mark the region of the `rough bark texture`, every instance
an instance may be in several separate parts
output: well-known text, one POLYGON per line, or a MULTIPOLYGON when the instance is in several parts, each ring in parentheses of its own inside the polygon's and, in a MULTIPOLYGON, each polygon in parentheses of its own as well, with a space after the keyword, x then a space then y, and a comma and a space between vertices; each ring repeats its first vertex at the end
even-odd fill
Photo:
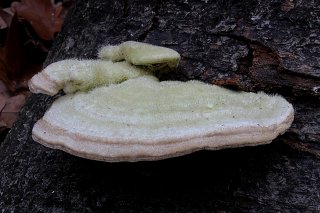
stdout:
POLYGON ((234 1, 230 0, 204 1, 135 1, 131 0, 117 1, 96 0, 92 1, 79 0, 66 19, 64 28, 58 36, 48 57, 45 65, 65 58, 95 58, 97 49, 104 44, 116 44, 128 40, 143 41, 173 48, 183 56, 178 72, 161 78, 183 80, 194 79, 238 89, 250 91, 265 91, 269 93, 278 93, 286 97, 295 107, 295 121, 289 131, 269 145, 257 147, 200 152, 188 156, 155 162, 125 163, 111 164, 81 159, 56 150, 51 150, 36 143, 30 138, 33 125, 43 114, 54 99, 43 95, 34 95, 30 97, 13 128, 0 148, 0 208, 2 212, 73 212, 124 211, 150 212, 159 211, 288 211, 297 210, 320 211, 319 195, 320 183, 320 59, 320 2, 304 0, 272 0, 268 1, 258 0, 234 1))

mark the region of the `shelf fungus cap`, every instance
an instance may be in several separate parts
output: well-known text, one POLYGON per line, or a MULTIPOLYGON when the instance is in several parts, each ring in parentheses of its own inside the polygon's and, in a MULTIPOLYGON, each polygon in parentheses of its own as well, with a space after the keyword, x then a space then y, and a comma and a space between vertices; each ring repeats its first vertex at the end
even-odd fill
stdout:
POLYGON ((66 93, 73 93, 77 91, 86 91, 99 86, 105 86, 116 83, 120 83, 128 79, 151 74, 151 73, 125 62, 113 63, 112 61, 96 60, 88 60, 68 59, 49 64, 44 70, 32 77, 28 83, 29 88, 32 93, 41 93, 53 96, 58 93, 61 89, 66 93))
POLYGON ((99 58, 108 60, 117 61, 125 60, 129 63, 139 66, 150 67, 153 69, 161 70, 163 67, 167 67, 171 69, 175 69, 178 65, 180 60, 180 56, 179 53, 172 49, 145 43, 133 41, 126 41, 119 45, 111 46, 113 45, 108 45, 101 48, 98 54, 99 58))
POLYGON ((173 81, 166 81, 160 82, 154 76, 143 76, 125 81, 119 84, 95 88, 88 92, 79 92, 61 97, 56 100, 42 118, 35 125, 32 132, 34 140, 50 148, 59 149, 84 158, 111 162, 128 161, 155 160, 178 156, 205 149, 212 150, 233 147, 251 146, 269 143, 279 135, 284 133, 290 126, 293 120, 294 111, 292 105, 280 96, 272 96, 262 93, 254 93, 236 92, 215 86, 196 81, 183 82, 173 81))

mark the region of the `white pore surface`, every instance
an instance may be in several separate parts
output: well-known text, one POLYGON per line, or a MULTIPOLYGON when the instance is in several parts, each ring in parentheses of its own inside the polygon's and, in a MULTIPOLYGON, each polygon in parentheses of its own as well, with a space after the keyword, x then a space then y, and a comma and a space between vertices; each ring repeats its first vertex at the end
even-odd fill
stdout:
POLYGON ((291 126, 293 118, 293 108, 285 99, 279 96, 270 96, 263 93, 256 93, 235 92, 219 87, 195 81, 186 82, 170 81, 159 82, 155 77, 146 76, 128 80, 119 84, 113 84, 107 87, 99 87, 87 92, 79 92, 61 97, 53 103, 42 119, 37 122, 33 130, 33 139, 51 148, 57 148, 82 157, 106 161, 123 161, 156 160, 180 155, 203 149, 216 149, 268 143, 291 126))

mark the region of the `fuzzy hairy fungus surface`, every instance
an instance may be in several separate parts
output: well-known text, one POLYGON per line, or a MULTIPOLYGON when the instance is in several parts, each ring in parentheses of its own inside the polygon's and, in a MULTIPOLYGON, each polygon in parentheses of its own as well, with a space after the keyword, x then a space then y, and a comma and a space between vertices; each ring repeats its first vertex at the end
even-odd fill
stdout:
POLYGON ((162 69, 167 66, 170 69, 174 69, 178 66, 180 59, 179 53, 174 50, 168 48, 162 47, 140 42, 131 41, 127 41, 115 46, 109 45, 105 46, 101 48, 98 54, 99 58, 107 60, 118 61, 125 60, 131 64, 140 66, 149 67, 153 69, 162 69))
POLYGON ((63 150, 74 155, 86 158, 111 162, 126 161, 155 160, 178 156, 204 149, 217 149, 265 144, 270 142, 289 128, 293 120, 294 111, 292 105, 280 96, 272 96, 262 93, 251 93, 231 91, 217 86, 207 84, 197 81, 182 82, 176 81, 159 81, 152 73, 164 68, 177 68, 181 56, 176 51, 166 48, 138 42, 129 41, 116 46, 104 46, 99 53, 100 60, 81 60, 73 59, 60 61, 50 65, 30 80, 29 85, 30 89, 33 93, 56 94, 61 88, 68 94, 57 99, 45 114, 35 125, 32 132, 32 136, 34 140, 48 147, 63 150))
POLYGON ((167 81, 159 82, 154 76, 145 76, 125 81, 120 84, 114 84, 107 87, 99 87, 90 91, 67 95, 56 100, 41 120, 36 123, 33 129, 33 139, 48 147, 63 150, 74 155, 86 158, 111 162, 126 161, 155 160, 178 156, 204 149, 220 149, 230 147, 250 146, 269 143, 280 134, 284 133, 290 126, 293 120, 293 108, 285 99, 279 96, 270 96, 263 93, 256 93, 235 92, 216 86, 207 84, 197 81, 182 82, 176 81, 167 81))
POLYGON ((28 84, 29 84, 29 88, 32 93, 43 93, 51 96, 57 94, 62 88, 65 93, 73 93, 77 91, 86 91, 98 86, 114 84, 115 83, 120 83, 128 79, 144 75, 149 75, 150 73, 140 68, 133 66, 126 62, 113 63, 112 61, 96 60, 89 60, 67 59, 69 60, 64 60, 53 63, 48 66, 41 72, 32 77, 28 84))

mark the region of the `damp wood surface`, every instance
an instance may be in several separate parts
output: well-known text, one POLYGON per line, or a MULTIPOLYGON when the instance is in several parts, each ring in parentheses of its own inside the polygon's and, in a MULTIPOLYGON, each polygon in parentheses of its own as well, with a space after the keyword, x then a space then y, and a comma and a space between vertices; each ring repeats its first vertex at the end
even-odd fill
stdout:
POLYGON ((120 211, 132 210, 136 212, 173 211, 285 211, 300 210, 319 211, 320 143, 320 21, 320 2, 303 0, 299 1, 260 1, 171 1, 105 1, 99 0, 89 1, 79 0, 66 18, 62 31, 56 39, 44 66, 57 61, 70 58, 92 59, 97 57, 96 53, 98 48, 105 44, 115 45, 127 40, 135 40, 172 48, 180 53, 181 61, 177 72, 161 76, 162 80, 199 80, 209 83, 246 91, 262 91, 280 94, 293 104, 295 111, 295 119, 292 126, 287 133, 277 139, 269 145, 216 151, 202 151, 187 156, 154 162, 126 163, 113 164, 87 160, 75 157, 60 151, 49 149, 38 144, 31 139, 31 131, 34 124, 41 117, 54 99, 44 95, 32 95, 21 112, 18 120, 0 147, 0 209, 6 212, 32 211, 55 212, 73 211, 78 212, 120 211))

